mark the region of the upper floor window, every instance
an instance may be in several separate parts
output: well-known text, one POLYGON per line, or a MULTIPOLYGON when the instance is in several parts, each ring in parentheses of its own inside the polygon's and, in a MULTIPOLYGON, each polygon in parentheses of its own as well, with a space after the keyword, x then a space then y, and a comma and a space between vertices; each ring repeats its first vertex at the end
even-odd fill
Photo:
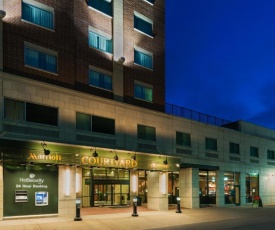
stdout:
POLYGON ((259 149, 256 147, 250 147, 250 156, 255 157, 259 157, 259 149))
POLYGON ((92 31, 89 31, 89 46, 90 46, 97 49, 105 52, 112 53, 112 40, 98 34, 92 31))
POLYGON ((112 90, 112 77, 109 76, 105 74, 98 72, 94 70, 90 69, 89 72, 89 84, 93 86, 108 90, 112 90))
POLYGON ((135 46, 134 53, 134 63, 149 69, 153 69, 153 54, 151 53, 136 47, 135 46))
POLYGON ((229 149, 230 153, 236 154, 240 154, 240 148, 239 144, 235 143, 229 143, 229 149))
POLYGON ((53 29, 54 25, 53 20, 53 8, 47 6, 38 2, 36 2, 32 0, 23 0, 22 3, 22 19, 35 24, 49 29, 53 29))
POLYGON ((155 1, 156 0, 144 0, 147 2, 153 5, 155 1))
POLYGON ((205 148, 208 150, 212 150, 217 151, 217 139, 209 138, 205 138, 205 148))
POLYGON ((25 42, 24 53, 24 57, 25 65, 32 67, 49 72, 53 73, 57 73, 57 52, 52 51, 29 43, 25 42))
POLYGON ((112 0, 89 0, 88 3, 89 6, 101 12, 110 16, 112 16, 112 0))
POLYGON ((135 83, 134 88, 134 97, 136 98, 150 102, 152 102, 153 92, 153 91, 152 87, 145 85, 144 85, 140 83, 135 83))
POLYGON ((177 145, 191 147, 191 135, 186 133, 178 132, 176 132, 176 143, 177 145))
POLYGON ((267 150, 267 159, 270 160, 275 160, 275 151, 271 150, 267 150))
POLYGON ((77 112, 76 115, 76 129, 80 130, 89 131, 107 134, 114 135, 115 135, 115 120, 113 119, 91 115, 83 113, 77 112))
POLYGON ((138 139, 141 139, 151 141, 156 141, 156 129, 157 128, 148 126, 142 125, 137 124, 139 125, 137 125, 138 139))
POLYGON ((134 12, 134 28, 142 32, 143 33, 152 37, 154 35, 153 32, 153 24, 152 20, 149 19, 144 16, 143 15, 136 12, 134 12))
POLYGON ((43 105, 40 105, 27 102, 20 101, 12 99, 5 98, 4 101, 4 118, 19 121, 24 121, 42 124, 57 126, 58 124, 58 109, 56 108, 43 105))

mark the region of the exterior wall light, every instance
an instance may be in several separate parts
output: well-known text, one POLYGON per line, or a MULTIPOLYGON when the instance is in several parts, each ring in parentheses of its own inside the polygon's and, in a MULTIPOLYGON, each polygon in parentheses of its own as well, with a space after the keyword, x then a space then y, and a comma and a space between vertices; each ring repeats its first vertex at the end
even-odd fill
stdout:
POLYGON ((47 145, 45 142, 42 142, 41 145, 44 151, 44 155, 49 155, 50 154, 50 150, 44 148, 48 146, 47 145))
POLYGON ((168 164, 167 156, 166 155, 166 160, 163 161, 163 164, 166 165, 168 164))
MULTIPOLYGON (((98 158, 98 153, 96 151, 96 147, 94 148, 95 150, 92 154, 92 156, 96 158, 97 156, 98 158)), ((93 149, 92 147, 90 151, 94 150, 93 149)))

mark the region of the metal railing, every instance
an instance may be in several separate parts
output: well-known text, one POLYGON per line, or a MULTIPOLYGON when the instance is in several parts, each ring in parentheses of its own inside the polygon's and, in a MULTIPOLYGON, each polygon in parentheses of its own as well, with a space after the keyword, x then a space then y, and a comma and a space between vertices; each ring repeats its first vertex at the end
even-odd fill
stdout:
POLYGON ((193 120, 209 124, 217 126, 221 126, 226 124, 231 123, 231 121, 220 118, 202 113, 195 111, 182 107, 166 103, 165 110, 166 113, 169 114, 176 116, 182 117, 193 120))

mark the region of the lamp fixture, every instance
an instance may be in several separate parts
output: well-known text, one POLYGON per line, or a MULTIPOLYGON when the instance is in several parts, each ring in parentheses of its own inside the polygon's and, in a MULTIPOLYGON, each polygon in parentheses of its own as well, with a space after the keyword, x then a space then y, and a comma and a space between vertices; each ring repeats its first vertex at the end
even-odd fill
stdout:
POLYGON ((125 57, 120 57, 117 62, 120 64, 123 64, 125 61, 125 57))
POLYGON ((44 155, 49 155, 50 154, 50 150, 44 148, 48 146, 47 145, 45 142, 42 142, 41 145, 44 151, 44 155))
POLYGON ((117 153, 114 157, 114 160, 118 161, 119 157, 118 159, 117 153))
POLYGON ((163 161, 163 164, 166 165, 168 164, 167 156, 166 155, 166 160, 163 161))
POLYGON ((136 161, 136 152, 134 156, 133 154, 132 158, 131 156, 132 160, 136 161))
MULTIPOLYGON (((98 153, 96 151, 96 147, 94 148, 95 150, 92 154, 93 157, 98 157, 98 153)), ((90 151, 94 150, 93 149, 92 147, 90 151)))

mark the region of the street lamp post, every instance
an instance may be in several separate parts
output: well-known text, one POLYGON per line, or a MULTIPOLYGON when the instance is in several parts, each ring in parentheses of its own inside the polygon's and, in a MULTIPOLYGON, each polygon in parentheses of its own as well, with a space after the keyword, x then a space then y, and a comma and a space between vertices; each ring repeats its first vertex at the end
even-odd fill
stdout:
POLYGON ((133 214, 132 215, 133 217, 137 217, 138 216, 137 211, 137 198, 133 198, 133 214))
POLYGON ((77 198, 76 201, 76 218, 75 216, 74 221, 81 221, 82 219, 80 216, 80 209, 81 199, 77 198))
POLYGON ((180 197, 177 197, 177 208, 176 213, 183 213, 181 212, 180 203, 180 197))

